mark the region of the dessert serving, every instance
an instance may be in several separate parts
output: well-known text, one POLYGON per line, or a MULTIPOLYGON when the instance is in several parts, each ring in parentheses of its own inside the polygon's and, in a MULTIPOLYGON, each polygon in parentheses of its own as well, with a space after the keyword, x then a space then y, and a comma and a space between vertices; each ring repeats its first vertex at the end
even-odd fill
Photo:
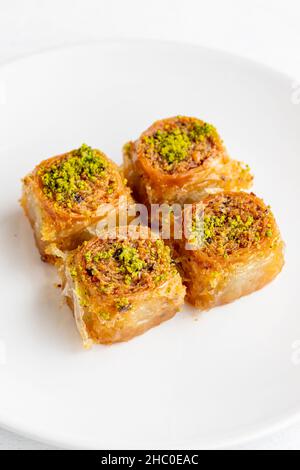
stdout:
POLYGON ((117 209, 122 197, 125 205, 127 199, 130 195, 119 169, 115 163, 110 160, 100 151, 83 144, 79 149, 42 161, 33 171, 24 178, 23 185, 22 205, 34 231, 36 242, 43 260, 52 262, 55 258, 52 247, 62 250, 69 250, 74 248, 88 237, 87 228, 103 219, 107 215, 108 204, 117 209))
POLYGON ((243 192, 225 192, 209 196, 198 206, 193 205, 191 230, 179 240, 172 239, 173 254, 187 289, 187 301, 201 310, 206 310, 216 306, 228 303, 262 288, 276 277, 282 269, 284 262, 283 249, 284 245, 277 225, 270 208, 265 205, 263 201, 254 195, 243 192))
POLYGON ((185 300, 198 309, 205 310, 228 303, 262 288, 279 274, 284 264, 284 246, 278 226, 270 208, 254 194, 243 191, 251 187, 253 178, 247 166, 230 158, 219 135, 213 126, 195 118, 178 116, 155 122, 137 141, 127 143, 123 148, 124 164, 122 170, 100 151, 83 144, 79 149, 42 161, 23 181, 22 206, 31 224, 42 259, 56 265, 60 275, 63 295, 71 309, 85 348, 94 343, 109 344, 126 341, 173 317, 181 308, 185 300), (112 225, 106 222, 113 212, 116 216, 112 225))
POLYGON ((104 240, 95 237, 67 255, 61 270, 63 282, 64 295, 73 311, 77 326, 86 347, 94 342, 108 344, 128 340, 173 317, 183 304, 185 295, 185 288, 170 256, 170 250, 162 241, 149 232, 149 228, 143 228, 147 235, 139 239, 133 239, 128 236, 104 240))
POLYGON ((213 126, 195 118, 180 116, 157 121, 143 133, 137 141, 126 143, 123 150, 124 164, 124 172, 135 197, 138 201, 148 205, 158 203, 177 203, 181 204, 199 201, 209 193, 224 190, 230 190, 234 191, 251 188, 252 178, 248 167, 237 161, 231 159, 217 131, 213 126))

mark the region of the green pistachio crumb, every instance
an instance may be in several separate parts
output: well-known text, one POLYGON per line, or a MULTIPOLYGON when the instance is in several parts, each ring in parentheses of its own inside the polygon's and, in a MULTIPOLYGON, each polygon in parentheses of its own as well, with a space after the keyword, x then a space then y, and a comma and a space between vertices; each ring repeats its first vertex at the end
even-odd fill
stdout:
POLYGON ((139 272, 146 267, 146 263, 140 258, 138 252, 135 248, 129 247, 124 247, 117 250, 114 257, 120 262, 120 270, 128 275, 128 274, 134 277, 138 276, 139 272))
POLYGON ((165 273, 164 273, 162 274, 161 274, 155 277, 154 281, 157 285, 158 284, 166 280, 167 277, 165 273))
POLYGON ((215 233, 217 228, 227 228, 226 236, 228 240, 238 239, 240 235, 248 230, 252 225, 254 221, 253 216, 248 216, 246 221, 243 221, 240 215, 233 217, 227 218, 224 214, 220 217, 214 216, 204 216, 204 241, 210 243, 214 239, 215 233))
POLYGON ((92 260, 92 253, 89 251, 85 253, 84 256, 86 261, 89 262, 92 260))
POLYGON ((190 129, 184 129, 179 127, 169 130, 171 129, 158 130, 153 136, 144 136, 144 141, 149 147, 151 149, 158 153, 160 157, 170 165, 181 162, 187 158, 193 144, 205 141, 206 138, 216 136, 216 129, 211 125, 206 123, 202 124, 197 123, 193 123, 190 129))
POLYGON ((122 312, 129 310, 131 307, 131 305, 128 299, 126 298, 120 298, 116 300, 115 303, 117 309, 122 312))
POLYGON ((64 204, 68 207, 72 207, 73 204, 78 204, 83 201, 82 193, 88 189, 89 182, 93 182, 104 174, 107 164, 104 158, 99 152, 84 144, 79 149, 72 152, 69 157, 58 163, 53 164, 50 168, 46 169, 42 168, 39 172, 43 186, 43 190, 46 196, 60 204, 64 204))
MULTIPOLYGON (((90 277, 93 284, 101 294, 109 294, 120 289, 119 283, 128 286, 137 287, 143 278, 146 282, 153 282, 156 284, 166 279, 172 273, 172 262, 170 254, 170 248, 165 245, 163 241, 159 239, 154 242, 137 243, 132 245, 123 242, 117 242, 111 243, 100 251, 86 250, 83 256, 84 260, 83 267, 86 276, 90 277), (112 274, 107 276, 100 274, 108 272, 112 274)), ((126 296, 119 298, 120 294, 115 297, 114 303, 119 311, 124 311, 130 308, 130 303, 126 296)))
POLYGON ((73 266, 70 270, 70 273, 73 278, 77 276, 77 269, 74 267, 73 266))
POLYGON ((107 321, 110 320, 110 314, 107 312, 101 312, 98 314, 103 320, 107 321))

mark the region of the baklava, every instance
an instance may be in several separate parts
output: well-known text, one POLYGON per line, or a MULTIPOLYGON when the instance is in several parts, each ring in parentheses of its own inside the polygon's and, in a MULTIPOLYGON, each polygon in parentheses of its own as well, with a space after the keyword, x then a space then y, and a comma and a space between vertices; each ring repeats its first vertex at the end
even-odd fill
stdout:
POLYGON ((179 116, 157 121, 141 135, 139 139, 134 142, 129 142, 123 147, 124 172, 135 197, 138 201, 148 205, 166 203, 171 204, 175 203, 182 204, 196 202, 207 196, 207 194, 223 190, 234 191, 245 190, 251 187, 253 178, 247 166, 230 158, 224 145, 216 129, 212 125, 195 118, 179 116))
POLYGON ((276 277, 280 272, 284 264, 284 245, 276 222, 270 208, 266 206, 262 200, 254 195, 242 192, 225 192, 209 196, 200 204, 194 204, 188 214, 192 220, 186 224, 187 208, 185 212, 185 220, 182 239, 172 239, 173 254, 187 290, 187 301, 202 310, 228 303, 262 288, 276 277))
POLYGON ((79 149, 42 161, 33 171, 23 179, 23 193, 21 202, 26 214, 29 219, 34 231, 36 242, 43 260, 51 262, 55 260, 53 253, 57 249, 64 251, 73 249, 88 237, 87 229, 105 218, 111 210, 117 211, 125 207, 130 197, 130 192, 125 184, 124 179, 117 166, 100 151, 83 144, 79 149))
POLYGON ((128 340, 173 317, 183 304, 185 295, 185 290, 178 272, 170 256, 170 250, 163 241, 153 234, 145 227, 143 231, 146 236, 138 238, 125 235, 103 239, 96 237, 84 243, 74 251, 67 254, 61 271, 62 275, 64 294, 74 314, 75 320, 85 346, 88 347, 93 343, 109 344, 128 340))

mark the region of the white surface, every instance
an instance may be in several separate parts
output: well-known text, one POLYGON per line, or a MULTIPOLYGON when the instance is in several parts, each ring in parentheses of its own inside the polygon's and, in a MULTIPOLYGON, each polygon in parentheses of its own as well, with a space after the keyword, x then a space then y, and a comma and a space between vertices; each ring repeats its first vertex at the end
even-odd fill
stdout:
MULTIPOLYGON (((0 4, 0 60, 4 61, 15 56, 53 46, 115 35, 163 38, 196 42, 237 52, 272 65, 300 77, 299 50, 299 16, 300 6, 297 0, 278 1, 272 0, 266 1, 217 1, 203 2, 198 0, 182 2, 174 0, 170 2, 159 1, 145 2, 129 0, 125 2, 73 1, 53 1, 29 0, 25 3, 20 1, 2 0, 0 4)), ((276 435, 272 438, 256 441, 247 446, 260 448, 300 448, 300 432, 298 426, 291 430, 276 435)), ((4 448, 16 448, 39 445, 14 437, 4 431, 0 435, 0 445, 4 448)))
POLYGON ((1 69, 1 79, 5 89, 4 112, 0 117, 2 136, 0 156, 6 163, 1 183, 0 213, 1 217, 0 244, 5 247, 0 267, 3 306, 6 314, 0 317, 1 344, 0 391, 0 423, 63 446, 94 448, 144 448, 223 447, 275 429, 280 422, 292 419, 300 410, 299 340, 300 326, 297 272, 300 260, 298 249, 299 220, 292 217, 297 213, 300 190, 298 185, 300 142, 298 136, 300 108, 293 103, 292 82, 281 75, 242 59, 197 47, 155 42, 122 40, 66 49, 38 55, 12 63, 1 69), (60 305, 60 293, 52 287, 55 282, 54 269, 42 263, 35 249, 29 225, 16 205, 20 189, 19 179, 42 158, 75 147, 84 141, 101 148, 119 163, 122 144, 158 117, 177 114, 198 115, 200 111, 203 118, 216 124, 231 153, 249 164, 256 176, 254 189, 272 205, 287 245, 286 266, 282 274, 266 289, 235 303, 198 316, 198 321, 194 321, 192 309, 133 341, 108 348, 99 346, 88 352, 83 350, 68 308, 60 305), (285 180, 281 169, 285 164, 285 180))

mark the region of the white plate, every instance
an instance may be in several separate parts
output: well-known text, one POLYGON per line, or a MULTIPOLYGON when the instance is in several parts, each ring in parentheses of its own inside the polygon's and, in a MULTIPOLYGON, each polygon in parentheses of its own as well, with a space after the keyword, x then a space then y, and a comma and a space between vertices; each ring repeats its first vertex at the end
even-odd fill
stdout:
POLYGON ((225 447, 278 428, 300 414, 300 354, 299 243, 300 105, 296 105, 297 95, 289 79, 259 65, 222 53, 191 46, 160 42, 116 41, 49 52, 17 61, 0 69, 0 147, 1 165, 0 232, 1 249, 0 380, 0 424, 30 436, 66 447, 95 448, 191 448, 225 447), (109 347, 96 346, 89 352, 83 350, 70 312, 61 302, 53 268, 40 262, 29 225, 18 205, 20 178, 42 159, 78 146, 83 142, 100 148, 117 161, 121 162, 121 146, 128 139, 135 138, 156 119, 178 114, 197 116, 216 124, 233 156, 249 163, 255 175, 255 192, 272 205, 287 245, 286 266, 276 281, 262 291, 229 305, 195 317, 192 309, 186 308, 174 319, 130 342, 109 347))

